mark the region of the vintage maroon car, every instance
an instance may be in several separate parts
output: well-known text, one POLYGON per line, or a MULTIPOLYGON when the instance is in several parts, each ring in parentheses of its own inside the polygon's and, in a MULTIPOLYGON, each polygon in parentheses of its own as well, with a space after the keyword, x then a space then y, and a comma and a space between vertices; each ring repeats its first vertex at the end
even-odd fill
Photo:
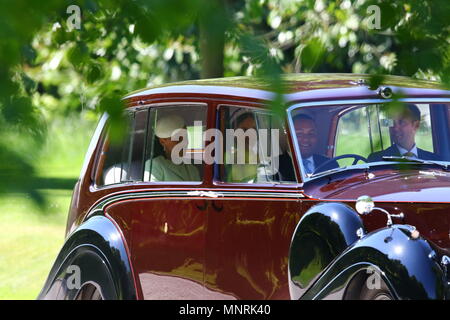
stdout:
POLYGON ((437 84, 400 77, 387 77, 382 88, 369 88, 365 75, 296 74, 283 77, 285 108, 281 115, 269 107, 275 95, 260 79, 242 77, 181 82, 137 91, 126 96, 128 131, 123 139, 110 139, 107 114, 102 117, 92 139, 79 180, 75 186, 67 224, 67 237, 39 297, 43 299, 449 299, 450 227, 450 91, 443 90, 437 84))

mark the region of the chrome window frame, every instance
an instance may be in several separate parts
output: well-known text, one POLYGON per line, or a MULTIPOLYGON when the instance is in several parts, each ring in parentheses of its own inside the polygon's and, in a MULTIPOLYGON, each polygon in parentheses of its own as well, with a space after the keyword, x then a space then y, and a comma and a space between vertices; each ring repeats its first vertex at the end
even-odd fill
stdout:
MULTIPOLYGON (((223 181, 219 176, 216 180, 215 173, 215 168, 214 170, 212 180, 213 184, 220 185, 226 184, 227 185, 270 185, 294 185, 299 184, 298 180, 295 174, 294 160, 291 155, 292 166, 293 165, 294 174, 296 181, 277 181, 263 182, 249 183, 231 182, 223 181)), ((259 106, 250 106, 242 104, 233 104, 233 102, 228 103, 226 102, 217 104, 215 109, 216 115, 220 113, 220 109, 226 107, 232 107, 250 109, 253 111, 261 113, 266 115, 273 116, 274 114, 263 105, 259 106)), ((285 122, 280 118, 280 122, 283 127, 282 129, 285 131, 286 139, 288 139, 288 134, 289 128, 285 126, 285 122)), ((213 165, 218 167, 225 164, 217 164, 215 161, 213 165)), ((218 123, 216 123, 216 129, 221 130, 218 123)), ((218 144, 216 142, 216 148, 219 148, 218 144)), ((289 149, 289 143, 290 142, 286 141, 288 146, 289 149)))

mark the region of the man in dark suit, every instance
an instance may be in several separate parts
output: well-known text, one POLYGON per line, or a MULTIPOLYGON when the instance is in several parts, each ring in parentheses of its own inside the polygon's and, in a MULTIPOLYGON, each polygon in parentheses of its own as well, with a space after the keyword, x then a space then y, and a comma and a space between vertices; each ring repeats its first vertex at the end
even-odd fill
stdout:
MULTIPOLYGON (((303 163, 303 167, 306 174, 309 175, 313 173, 316 169, 330 159, 322 155, 315 153, 318 140, 317 133, 317 128, 315 122, 313 118, 305 114, 297 114, 293 119, 297 138, 303 163)), ((323 167, 322 166, 320 171, 324 171, 340 167, 336 161, 331 161, 330 163, 323 167)))
POLYGON ((419 108, 413 104, 405 104, 399 109, 395 109, 390 112, 393 120, 393 125, 389 129, 393 144, 388 148, 382 151, 376 152, 369 155, 368 160, 369 162, 382 161, 384 156, 404 156, 426 160, 438 160, 437 156, 433 153, 424 150, 417 147, 415 143, 415 135, 420 126, 420 120, 421 116, 419 108))

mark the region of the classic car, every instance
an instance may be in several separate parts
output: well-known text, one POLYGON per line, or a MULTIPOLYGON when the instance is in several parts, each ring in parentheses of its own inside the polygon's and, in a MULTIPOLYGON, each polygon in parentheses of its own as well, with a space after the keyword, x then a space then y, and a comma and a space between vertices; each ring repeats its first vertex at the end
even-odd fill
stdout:
POLYGON ((214 79, 174 83, 140 90, 124 97, 128 133, 121 139, 111 139, 107 113, 103 115, 93 136, 78 181, 75 185, 67 222, 66 239, 38 299, 450 299, 450 92, 435 83, 388 75, 380 87, 370 87, 368 75, 342 74, 294 74, 283 76, 283 104, 276 113, 273 102, 277 94, 260 79, 245 77, 214 79))

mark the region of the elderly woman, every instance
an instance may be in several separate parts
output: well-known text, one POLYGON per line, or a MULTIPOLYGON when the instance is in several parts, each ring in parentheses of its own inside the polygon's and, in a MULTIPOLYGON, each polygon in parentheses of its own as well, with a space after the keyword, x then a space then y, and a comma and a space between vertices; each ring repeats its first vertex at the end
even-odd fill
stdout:
POLYGON ((152 159, 146 160, 145 167, 144 181, 200 181, 199 173, 195 165, 182 163, 180 164, 175 164, 172 160, 172 151, 177 144, 181 143, 181 141, 172 141, 171 137, 181 130, 185 128, 185 124, 183 119, 176 115, 172 115, 168 116, 164 116, 157 121, 155 128, 155 135, 163 149, 163 155, 160 155, 152 159))

